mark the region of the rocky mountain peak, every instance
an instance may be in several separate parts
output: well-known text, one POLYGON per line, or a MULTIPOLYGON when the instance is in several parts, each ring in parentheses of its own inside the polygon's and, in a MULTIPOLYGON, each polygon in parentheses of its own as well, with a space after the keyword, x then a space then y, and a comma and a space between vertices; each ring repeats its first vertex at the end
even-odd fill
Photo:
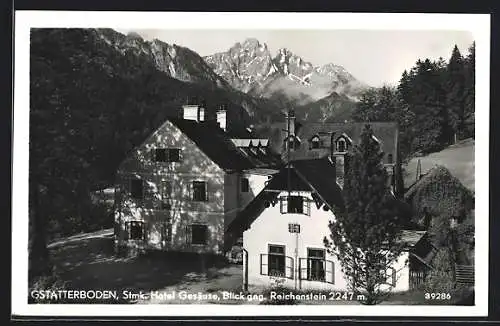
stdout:
POLYGON ((316 101, 337 92, 341 94, 345 93, 348 97, 355 97, 359 89, 364 86, 342 67, 332 63, 321 66, 315 66, 290 50, 284 47, 277 50, 276 55, 272 56, 266 44, 261 44, 257 38, 247 38, 241 43, 237 43, 227 51, 208 56, 203 58, 213 70, 235 88, 244 92, 258 97, 273 98, 277 96, 282 99, 286 98, 303 103, 310 101, 316 101))

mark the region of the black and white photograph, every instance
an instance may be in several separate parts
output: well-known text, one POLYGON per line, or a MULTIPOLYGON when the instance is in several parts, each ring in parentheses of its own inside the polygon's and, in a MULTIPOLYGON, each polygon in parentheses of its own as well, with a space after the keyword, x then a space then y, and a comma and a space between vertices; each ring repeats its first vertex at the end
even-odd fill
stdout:
POLYGON ((15 59, 12 254, 13 313, 21 315, 173 316, 178 315, 315 315, 486 316, 488 309, 488 192, 490 15, 470 14, 241 13, 27 12, 16 12, 15 59))

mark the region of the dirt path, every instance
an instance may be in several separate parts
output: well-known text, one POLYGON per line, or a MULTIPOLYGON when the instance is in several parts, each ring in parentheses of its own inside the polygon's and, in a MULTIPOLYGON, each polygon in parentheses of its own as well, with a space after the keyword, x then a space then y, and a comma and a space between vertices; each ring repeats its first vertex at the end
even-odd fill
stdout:
MULTIPOLYGON (((207 265, 203 270, 198 255, 187 255, 154 253, 133 258, 122 258, 114 256, 113 247, 113 234, 111 229, 97 232, 78 235, 66 239, 62 239, 50 244, 51 256, 68 288, 80 290, 104 290, 117 291, 121 298, 120 303, 179 303, 178 301, 153 299, 149 300, 139 300, 122 295, 124 290, 128 293, 150 293, 154 291, 164 292, 169 291, 185 291, 189 293, 208 293, 225 290, 238 292, 242 284, 242 270, 241 265, 224 264, 220 262, 207 265)), ((188 299, 181 303, 191 303, 188 299)), ((192 302, 200 303, 198 299, 192 302)))

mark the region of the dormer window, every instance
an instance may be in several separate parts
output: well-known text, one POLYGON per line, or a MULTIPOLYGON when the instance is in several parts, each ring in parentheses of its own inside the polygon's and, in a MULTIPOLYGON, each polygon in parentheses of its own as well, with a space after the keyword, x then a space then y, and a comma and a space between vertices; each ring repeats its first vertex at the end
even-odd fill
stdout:
POLYGON ((310 148, 313 149, 319 149, 320 147, 321 142, 319 137, 318 136, 315 136, 311 139, 310 146, 311 144, 310 148))
POLYGON ((285 148, 288 149, 293 150, 298 149, 300 144, 299 145, 299 141, 296 136, 291 136, 286 140, 285 141, 285 148))
POLYGON ((388 154, 387 157, 387 162, 388 164, 392 164, 393 162, 393 156, 392 154, 388 154))
POLYGON ((337 151, 340 152, 345 152, 347 149, 347 147, 345 139, 341 138, 337 140, 337 151))

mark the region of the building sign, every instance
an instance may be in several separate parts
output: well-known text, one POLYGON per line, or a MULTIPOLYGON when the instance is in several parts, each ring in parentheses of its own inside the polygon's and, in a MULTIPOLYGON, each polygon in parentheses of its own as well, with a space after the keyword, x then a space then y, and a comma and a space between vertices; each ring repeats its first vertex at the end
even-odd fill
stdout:
POLYGON ((288 225, 288 229, 290 233, 300 233, 300 224, 289 223, 288 225))

